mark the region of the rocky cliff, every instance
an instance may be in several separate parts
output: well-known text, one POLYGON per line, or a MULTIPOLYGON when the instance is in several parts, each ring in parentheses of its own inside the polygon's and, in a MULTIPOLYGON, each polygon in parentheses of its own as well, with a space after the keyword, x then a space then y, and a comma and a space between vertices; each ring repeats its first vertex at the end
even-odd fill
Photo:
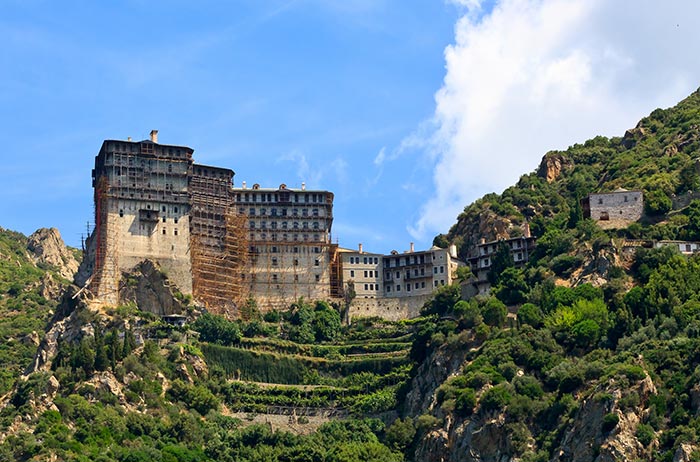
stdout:
POLYGON ((59 232, 56 228, 41 228, 28 237, 27 248, 36 262, 54 267, 62 277, 71 281, 78 269, 79 263, 76 259, 74 254, 67 248, 59 232))

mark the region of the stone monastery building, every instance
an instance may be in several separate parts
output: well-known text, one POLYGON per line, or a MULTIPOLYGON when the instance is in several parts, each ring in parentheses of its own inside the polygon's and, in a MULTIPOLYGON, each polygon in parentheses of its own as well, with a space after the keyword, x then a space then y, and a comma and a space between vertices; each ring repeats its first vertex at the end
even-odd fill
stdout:
POLYGON ((197 303, 214 312, 234 316, 243 302, 252 296, 262 310, 285 308, 300 297, 341 301, 349 292, 354 294, 350 315, 375 315, 396 319, 414 316, 436 287, 452 283, 459 262, 454 248, 448 250, 435 247, 427 251, 394 252, 390 255, 364 253, 361 244, 357 251, 341 248, 331 242, 334 194, 328 191, 288 188, 284 183, 277 188, 261 188, 258 184, 233 188, 233 170, 194 163, 192 147, 159 144, 157 130, 152 130, 150 139, 141 141, 105 140, 96 158, 92 176, 95 210, 95 227, 86 244, 88 278, 83 282, 93 294, 109 304, 118 304, 126 281, 125 274, 146 259, 155 261, 182 294, 191 294, 197 303))

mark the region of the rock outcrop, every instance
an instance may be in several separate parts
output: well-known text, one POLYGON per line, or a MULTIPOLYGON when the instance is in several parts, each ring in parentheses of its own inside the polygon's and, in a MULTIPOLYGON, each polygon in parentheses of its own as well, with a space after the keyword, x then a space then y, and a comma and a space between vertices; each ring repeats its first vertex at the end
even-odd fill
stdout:
POLYGON ((123 275, 124 286, 120 291, 120 300, 135 302, 140 310, 152 313, 160 316, 176 314, 182 314, 184 310, 184 303, 176 296, 178 292, 177 287, 171 284, 166 275, 162 272, 157 264, 150 260, 144 260, 131 271, 123 275))
POLYGON ((27 248, 36 262, 41 263, 55 267, 61 276, 72 281, 74 276, 78 269, 79 265, 73 254, 69 251, 56 228, 41 228, 28 237, 27 248))
POLYGON ((537 174, 540 177, 545 179, 549 183, 556 181, 562 173, 569 169, 573 166, 573 162, 569 159, 559 152, 549 152, 543 157, 538 169, 537 174))

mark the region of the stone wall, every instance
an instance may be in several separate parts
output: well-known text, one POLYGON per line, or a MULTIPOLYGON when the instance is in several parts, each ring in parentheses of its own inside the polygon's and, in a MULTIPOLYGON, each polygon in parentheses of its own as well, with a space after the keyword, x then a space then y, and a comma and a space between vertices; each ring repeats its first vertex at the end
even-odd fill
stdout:
POLYGON ((351 319, 359 317, 378 317, 392 321, 414 318, 420 315, 421 307, 431 298, 431 294, 422 296, 400 297, 366 298, 358 298, 354 299, 351 305, 349 314, 351 319))
POLYGON ((140 222, 138 211, 148 206, 162 208, 159 204, 146 204, 139 201, 119 200, 114 202, 109 214, 109 223, 115 225, 111 238, 110 250, 117 253, 118 268, 122 272, 128 272, 144 260, 149 259, 156 261, 168 278, 184 294, 192 294, 192 282, 189 246, 190 242, 189 219, 184 206, 180 205, 176 214, 172 205, 166 205, 166 212, 161 212, 157 222, 140 222))

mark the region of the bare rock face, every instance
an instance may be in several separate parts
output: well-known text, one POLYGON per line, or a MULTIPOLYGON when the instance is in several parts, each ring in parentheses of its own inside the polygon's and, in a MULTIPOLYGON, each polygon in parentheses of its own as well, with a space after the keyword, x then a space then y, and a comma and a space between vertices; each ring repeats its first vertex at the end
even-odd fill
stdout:
POLYGON ((410 415, 419 415, 428 411, 432 411, 436 404, 435 390, 449 377, 459 372, 464 361, 467 353, 466 349, 453 352, 446 351, 442 349, 434 352, 428 360, 424 361, 412 382, 411 390, 407 394, 404 407, 406 412, 410 415))
POLYGON ((36 261, 42 263, 56 267, 63 278, 72 280, 79 267, 79 264, 73 255, 67 248, 59 232, 56 228, 41 228, 28 237, 28 241, 27 248, 31 253, 36 261))
POLYGON ((646 135, 646 130, 642 127, 638 126, 634 128, 627 130, 624 135, 622 142, 626 149, 630 149, 635 146, 638 142, 640 140, 646 135))
POLYGON ((162 272, 157 264, 150 260, 145 260, 138 265, 130 272, 124 275, 125 286, 120 291, 120 300, 134 301, 140 310, 162 316, 164 315, 181 314, 184 310, 184 305, 175 295, 178 288, 171 284, 166 275, 162 272))
POLYGON ((564 434, 560 448, 556 451, 553 461, 581 462, 588 461, 609 462, 621 460, 649 460, 648 448, 643 446, 636 437, 635 432, 645 415, 649 397, 656 393, 656 388, 648 374, 644 379, 625 388, 613 381, 600 387, 597 391, 607 393, 613 398, 608 400, 597 399, 595 394, 585 400, 571 426, 564 434), (623 393, 638 394, 641 403, 631 408, 623 409, 618 405, 623 393), (603 429, 603 419, 606 414, 616 414, 620 420, 617 425, 606 434, 603 429))
POLYGON ((559 178, 561 174, 573 166, 573 162, 558 152, 548 152, 543 158, 538 169, 537 175, 542 178, 543 178, 549 183, 551 183, 559 178))
POLYGON ((673 462, 691 462, 696 460, 693 453, 699 449, 698 446, 690 443, 681 443, 674 455, 673 462))

